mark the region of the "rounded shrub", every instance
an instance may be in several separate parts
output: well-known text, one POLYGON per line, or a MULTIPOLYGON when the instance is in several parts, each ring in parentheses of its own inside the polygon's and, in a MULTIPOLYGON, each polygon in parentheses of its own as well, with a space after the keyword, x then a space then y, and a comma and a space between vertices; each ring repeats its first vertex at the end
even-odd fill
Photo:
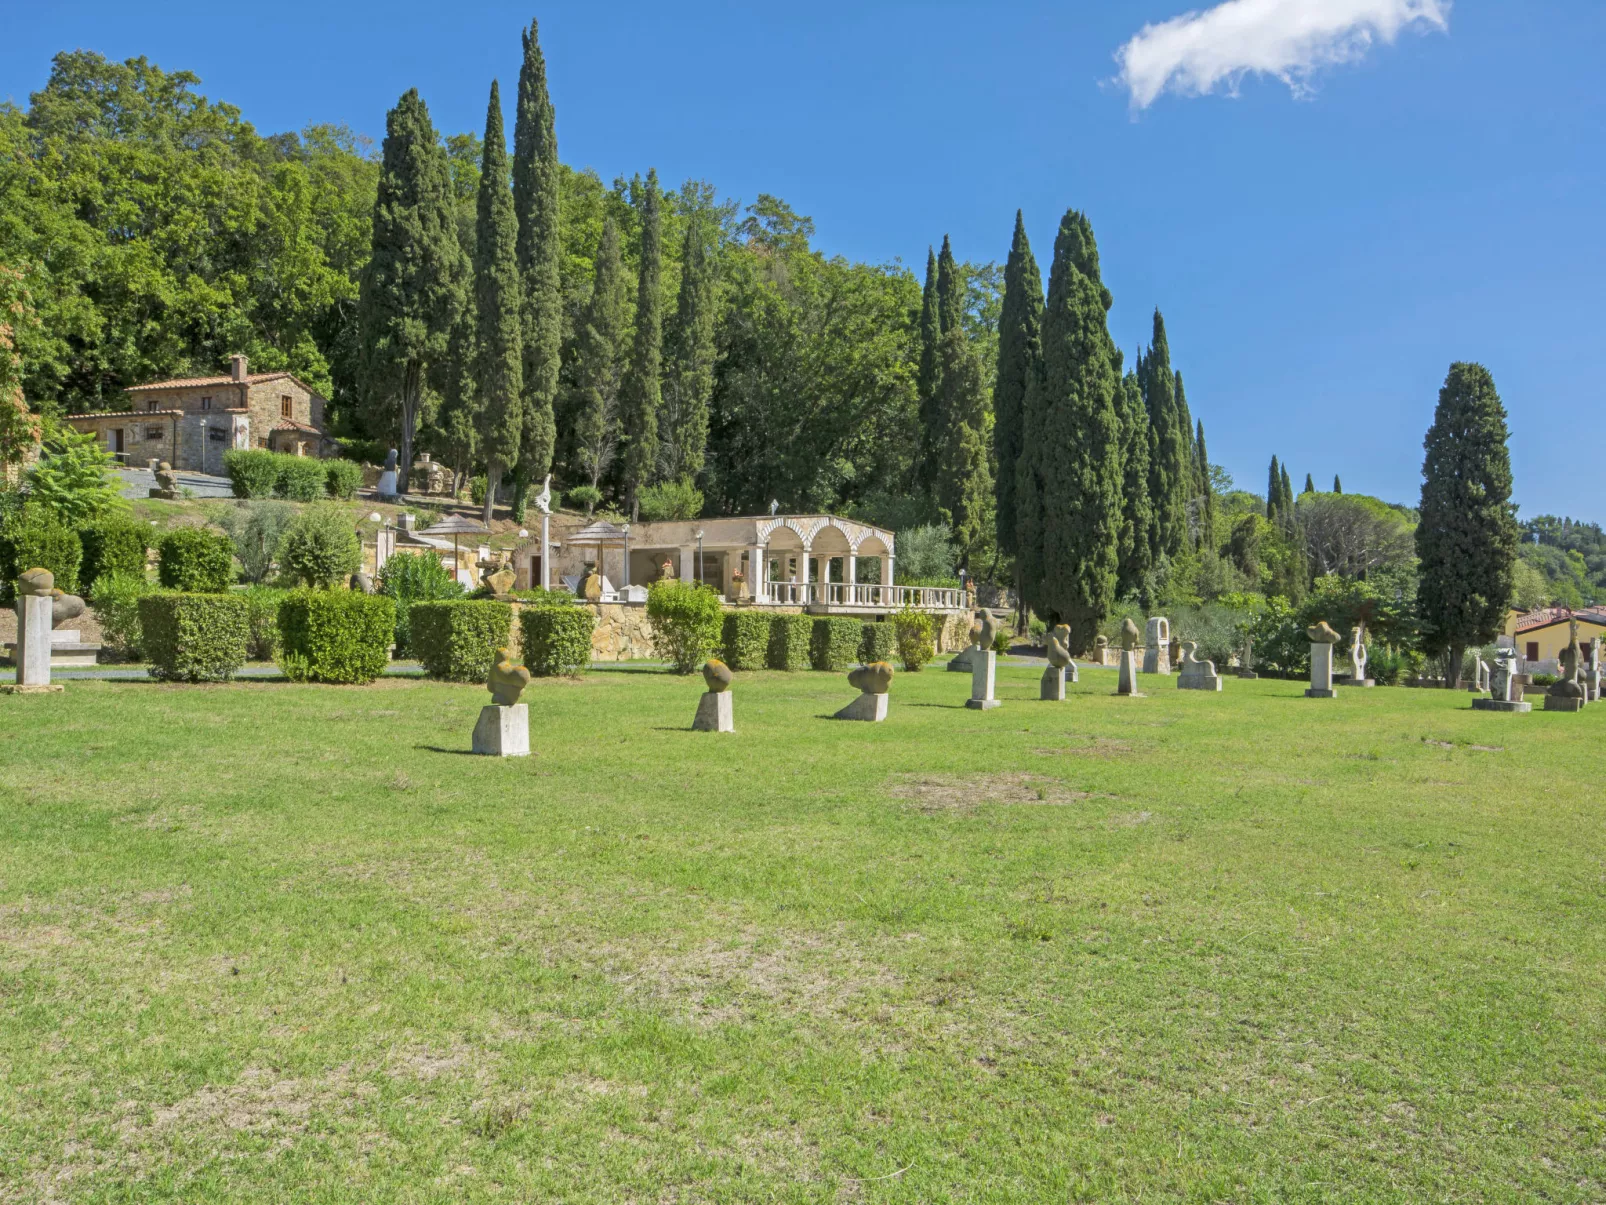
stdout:
POLYGON ((814 619, 811 633, 809 658, 812 668, 821 671, 832 671, 844 669, 855 662, 864 638, 863 621, 845 617, 821 617, 814 619))
POLYGON ((243 598, 235 594, 163 593, 150 594, 138 601, 142 648, 149 663, 149 675, 160 680, 197 682, 230 680, 246 661, 249 632, 248 606, 243 598))
POLYGON ((293 501, 311 502, 326 497, 328 476, 324 461, 313 458, 281 454, 275 457, 277 472, 274 492, 283 498, 293 501))
POLYGON ((895 625, 890 622, 863 623, 863 634, 858 656, 860 661, 866 665, 878 662, 886 662, 890 663, 897 651, 897 638, 895 625))
POLYGON ((772 617, 770 639, 766 655, 766 665, 772 669, 787 671, 800 671, 808 668, 814 618, 806 615, 778 614, 772 617))
POLYGON ((52 511, 36 505, 28 505, 13 513, 0 535, 0 601, 8 603, 14 600, 16 578, 29 569, 42 568, 53 572, 56 587, 70 594, 77 590, 83 551, 79 534, 61 522, 52 511))
POLYGON ((325 487, 329 496, 337 499, 348 500, 354 498, 363 481, 363 471, 361 465, 347 459, 335 459, 323 462, 325 470, 325 487))
POLYGON ((344 509, 331 503, 307 507, 287 528, 278 545, 277 559, 282 571, 295 582, 315 588, 331 588, 357 571, 361 564, 361 544, 344 509))
POLYGON ((511 607, 506 603, 487 600, 451 600, 414 603, 410 609, 410 643, 412 651, 429 676, 452 681, 485 683, 497 651, 508 644, 511 624, 511 607))
POLYGON ((592 655, 592 637, 596 618, 591 608, 571 606, 535 606, 523 608, 520 614, 521 650, 525 666, 536 676, 576 676, 590 666, 592 655))
POLYGON ((770 639, 773 616, 768 612, 752 610, 739 610, 726 613, 723 620, 721 656, 728 666, 735 671, 750 671, 764 668, 770 639))
POLYGON ((459 598, 464 594, 464 588, 443 565, 438 555, 432 552, 419 553, 397 553, 389 558, 380 573, 377 587, 380 593, 392 599, 395 604, 395 643, 398 656, 411 655, 410 610, 414 603, 459 598))
POLYGON ((158 577, 163 588, 189 593, 220 593, 228 590, 234 581, 233 545, 227 536, 201 527, 183 527, 167 532, 158 545, 159 562, 158 577))
POLYGON ((79 584, 85 593, 92 593, 100 577, 113 574, 144 577, 150 526, 128 519, 110 518, 80 529, 79 535, 83 551, 83 557, 79 573, 79 584))
POLYGON ((648 590, 647 614, 656 652, 671 662, 674 672, 684 674, 694 673, 714 650, 720 639, 723 610, 719 594, 704 586, 671 580, 654 583, 648 590))
POLYGON ((911 607, 907 607, 897 613, 893 621, 896 630, 898 654, 906 670, 910 672, 918 672, 934 657, 935 647, 934 641, 935 625, 932 614, 911 607))
POLYGON ((142 647, 142 632, 139 614, 139 600, 157 591, 158 587, 148 581, 142 570, 138 575, 117 572, 101 573, 96 579, 90 602, 105 643, 122 657, 135 658, 140 654, 142 647))
POLYGON ((280 642, 279 664, 287 677, 294 681, 345 684, 368 684, 385 671, 394 630, 394 604, 390 598, 356 591, 300 590, 291 593, 278 604, 278 623, 280 642))
POLYGON ((279 471, 276 454, 264 449, 233 449, 225 452, 223 458, 224 469, 230 480, 234 497, 248 499, 264 499, 273 496, 277 485, 279 471))

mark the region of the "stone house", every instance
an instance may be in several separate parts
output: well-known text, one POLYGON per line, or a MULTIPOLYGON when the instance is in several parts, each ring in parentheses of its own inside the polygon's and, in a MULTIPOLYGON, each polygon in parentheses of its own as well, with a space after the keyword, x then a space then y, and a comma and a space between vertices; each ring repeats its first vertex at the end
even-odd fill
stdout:
POLYGON ((131 410, 70 415, 65 420, 77 431, 94 433, 120 462, 136 465, 162 459, 178 470, 223 474, 223 454, 230 449, 261 448, 298 455, 321 456, 333 454, 336 442, 325 433, 326 399, 288 372, 250 373, 245 355, 233 355, 227 376, 170 379, 132 387, 127 391, 132 401, 131 410))

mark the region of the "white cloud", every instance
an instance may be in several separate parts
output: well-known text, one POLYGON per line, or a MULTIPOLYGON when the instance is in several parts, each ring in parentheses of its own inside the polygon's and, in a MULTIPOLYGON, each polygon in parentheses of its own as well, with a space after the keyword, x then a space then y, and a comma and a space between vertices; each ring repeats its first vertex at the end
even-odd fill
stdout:
POLYGON ((1146 109, 1167 89, 1182 95, 1204 95, 1223 85, 1231 91, 1246 73, 1259 73, 1279 78, 1298 94, 1307 89, 1309 79, 1318 69, 1360 59, 1375 42, 1392 43, 1403 29, 1447 31, 1452 0, 1227 0, 1205 11, 1188 13, 1161 23, 1147 25, 1118 51, 1119 83, 1129 91, 1134 109, 1146 109))

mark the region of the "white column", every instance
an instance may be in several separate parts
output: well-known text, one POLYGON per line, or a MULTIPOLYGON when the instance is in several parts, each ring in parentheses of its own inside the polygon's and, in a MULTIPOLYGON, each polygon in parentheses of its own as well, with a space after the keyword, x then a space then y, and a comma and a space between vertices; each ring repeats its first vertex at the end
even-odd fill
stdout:
MULTIPOLYGON (((890 552, 881 559, 881 581, 884 587, 892 587, 895 583, 895 568, 894 555, 890 552)), ((895 606, 895 595, 890 591, 886 591, 882 597, 881 604, 890 607, 895 606)))
POLYGON ((541 521, 541 572, 540 587, 544 590, 550 589, 551 578, 550 535, 550 515, 543 513, 541 521))
POLYGON ((766 601, 765 588, 765 580, 767 576, 767 549, 761 545, 749 548, 749 567, 748 576, 750 595, 756 603, 766 601))
POLYGON ((691 583, 695 580, 694 547, 690 545, 682 545, 680 549, 680 580, 684 583, 691 583))
POLYGON ((856 551, 850 551, 845 561, 845 584, 847 588, 844 596, 846 601, 850 603, 857 603, 857 560, 856 551))

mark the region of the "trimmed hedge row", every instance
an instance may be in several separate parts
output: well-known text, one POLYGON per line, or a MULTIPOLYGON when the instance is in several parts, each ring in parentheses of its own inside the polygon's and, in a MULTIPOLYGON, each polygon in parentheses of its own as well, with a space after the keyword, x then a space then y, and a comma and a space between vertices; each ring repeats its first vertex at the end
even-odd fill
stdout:
POLYGON ((295 501, 314 501, 324 497, 351 498, 362 483, 362 467, 348 460, 323 460, 312 457, 302 457, 260 449, 235 449, 224 453, 224 468, 230 479, 233 493, 237 498, 258 499, 277 497, 295 501))
POLYGON ((34 567, 52 571, 56 587, 68 593, 76 593, 83 551, 79 534, 60 522, 50 510, 29 506, 12 514, 0 536, 0 602, 11 603, 15 597, 15 581, 24 572, 34 567))
POLYGON ((871 664, 877 662, 890 662, 897 651, 897 635, 895 626, 892 622, 863 623, 863 640, 860 647, 859 660, 864 664, 871 664))
POLYGON ((897 650, 896 628, 891 622, 871 623, 845 617, 815 617, 740 610, 725 613, 722 626, 721 657, 734 671, 750 671, 765 668, 788 670, 840 670, 858 662, 867 663, 890 660, 897 650))
POLYGON ((862 621, 846 617, 820 617, 813 621, 810 644, 810 663, 813 669, 826 672, 844 669, 855 662, 864 640, 864 625, 862 621))
POLYGON ((451 600, 413 603, 409 610, 410 646, 429 676, 452 681, 482 683, 487 680, 497 651, 509 644, 511 609, 508 604, 489 600, 451 600))
POLYGON ((520 625, 523 662, 533 676, 576 676, 590 666, 595 616, 589 608, 565 605, 529 607, 520 610, 520 625))
POLYGON ((120 575, 144 577, 150 530, 149 525, 126 519, 113 518, 79 529, 83 555, 79 571, 79 585, 84 594, 92 593, 99 578, 103 576, 120 575))
POLYGON ((779 614, 772 616, 766 661, 768 668, 785 671, 800 671, 809 668, 814 618, 806 615, 779 614))
POLYGON ((295 590, 279 604, 277 617, 281 643, 279 665, 291 681, 359 684, 373 682, 386 668, 395 626, 395 606, 390 598, 358 591, 295 590))
POLYGON ((733 671, 745 672, 764 668, 770 640, 772 616, 766 612, 737 610, 725 613, 722 625, 722 658, 733 671))
POLYGON ((194 682, 231 680, 246 660, 249 631, 249 610, 245 599, 236 594, 186 593, 162 593, 141 598, 138 602, 142 649, 148 659, 150 676, 159 680, 194 682))
POLYGON ((232 541, 225 535, 198 527, 182 527, 169 532, 160 542, 158 577, 162 587, 188 593, 220 593, 229 590, 234 578, 232 541))

